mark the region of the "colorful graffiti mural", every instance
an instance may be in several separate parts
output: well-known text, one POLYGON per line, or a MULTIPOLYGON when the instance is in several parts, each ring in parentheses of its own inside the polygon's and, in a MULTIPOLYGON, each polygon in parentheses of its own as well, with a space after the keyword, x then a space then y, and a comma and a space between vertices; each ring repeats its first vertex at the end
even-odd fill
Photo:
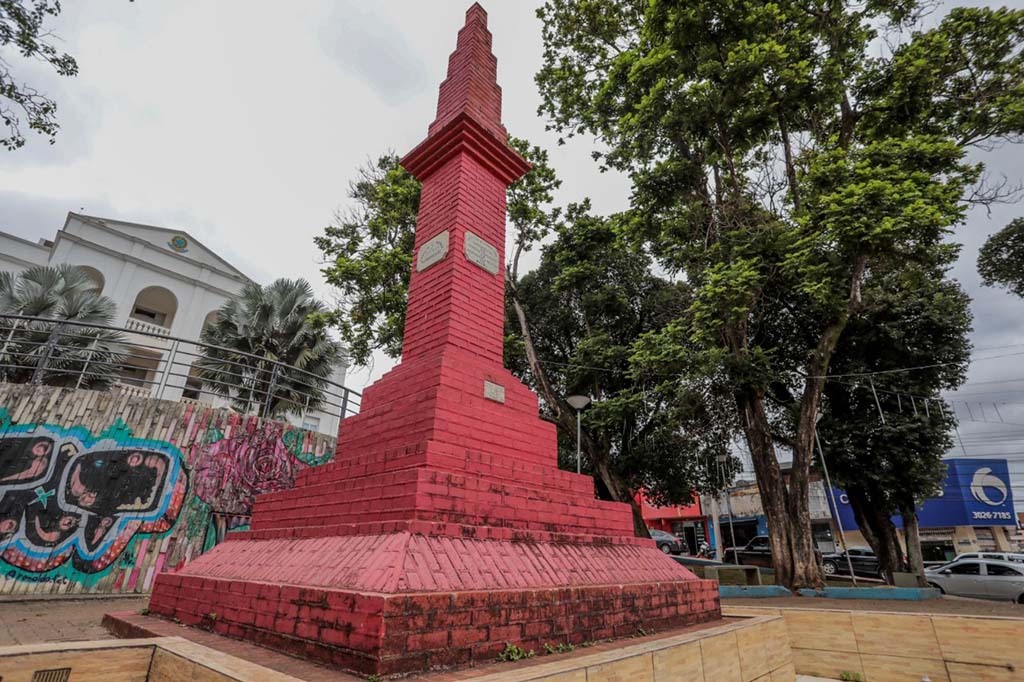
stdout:
POLYGON ((335 439, 278 422, 262 420, 204 406, 116 396, 78 390, 45 388, 48 398, 23 386, 0 384, 0 594, 35 592, 136 592, 148 590, 157 572, 175 569, 223 540, 228 533, 247 528, 255 495, 291 487, 299 470, 331 461, 335 439))
POLYGON ((95 438, 84 428, 63 429, 52 425, 11 425, 6 412, 0 409, 0 557, 4 562, 34 574, 48 571, 71 560, 77 570, 87 573, 102 571, 114 563, 137 534, 162 533, 171 528, 177 519, 187 490, 187 476, 182 465, 182 454, 169 443, 134 438, 121 421, 95 438))

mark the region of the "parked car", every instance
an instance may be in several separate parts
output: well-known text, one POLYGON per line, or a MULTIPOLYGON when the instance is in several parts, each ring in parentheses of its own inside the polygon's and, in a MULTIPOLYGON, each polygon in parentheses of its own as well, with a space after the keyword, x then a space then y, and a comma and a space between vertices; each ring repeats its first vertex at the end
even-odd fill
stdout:
POLYGON ((1011 600, 1024 605, 1024 566, 1018 562, 971 559, 959 559, 941 566, 926 569, 925 576, 928 583, 937 588, 944 594, 985 599, 1011 600))
POLYGON ((665 531, 654 529, 648 529, 653 540, 657 543, 657 547, 665 554, 683 554, 683 544, 681 540, 672 534, 665 531))
MULTIPOLYGON (((744 547, 738 548, 734 547, 725 549, 723 553, 724 563, 743 565, 750 565, 771 568, 773 564, 769 535, 759 535, 752 538, 744 547)), ((822 559, 821 553, 815 548, 815 555, 820 563, 822 559)))
POLYGON ((768 567, 772 567, 772 561, 769 535, 759 535, 752 538, 745 546, 728 548, 724 549, 724 563, 741 564, 768 567))
POLYGON ((855 575, 870 577, 881 577, 878 558, 869 547, 849 547, 846 553, 840 552, 824 554, 822 558, 822 568, 826 576, 837 575, 849 575, 851 564, 855 575), (847 554, 850 556, 847 562, 847 554))
POLYGON ((953 561, 959 561, 965 559, 978 559, 987 560, 1008 561, 1024 563, 1024 553, 990 552, 974 552, 970 553, 965 553, 957 556, 953 561))

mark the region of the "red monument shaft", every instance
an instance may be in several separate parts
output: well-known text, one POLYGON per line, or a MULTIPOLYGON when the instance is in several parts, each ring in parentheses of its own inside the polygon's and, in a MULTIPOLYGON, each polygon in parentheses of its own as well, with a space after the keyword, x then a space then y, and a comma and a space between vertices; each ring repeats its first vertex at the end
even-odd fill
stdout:
POLYGON ((507 641, 540 650, 544 644, 604 639, 718 618, 717 584, 697 578, 646 540, 634 538, 629 505, 595 500, 591 478, 558 470, 555 426, 539 418, 537 397, 502 366, 504 253, 506 189, 530 167, 507 143, 486 14, 476 3, 469 10, 440 91, 437 114, 426 139, 401 161, 422 183, 402 361, 365 392, 360 414, 343 421, 334 463, 300 472, 294 489, 259 496, 248 532, 235 534, 179 572, 157 576, 150 612, 365 673, 400 673, 494 658, 507 641))

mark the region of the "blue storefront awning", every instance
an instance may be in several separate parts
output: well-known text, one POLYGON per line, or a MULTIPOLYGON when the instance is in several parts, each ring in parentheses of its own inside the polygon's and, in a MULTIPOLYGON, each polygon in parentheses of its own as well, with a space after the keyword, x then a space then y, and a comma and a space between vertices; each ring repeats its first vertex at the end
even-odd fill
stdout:
MULTIPOLYGON (((963 458, 946 460, 947 472, 940 495, 927 500, 917 508, 920 528, 932 528, 966 526, 1006 526, 1017 527, 1007 461, 1002 459, 981 459, 963 458)), ((844 491, 836 489, 835 494, 838 516, 845 529, 858 529, 852 510, 844 491)), ((901 517, 897 515, 892 518, 897 527, 902 527, 901 517)))

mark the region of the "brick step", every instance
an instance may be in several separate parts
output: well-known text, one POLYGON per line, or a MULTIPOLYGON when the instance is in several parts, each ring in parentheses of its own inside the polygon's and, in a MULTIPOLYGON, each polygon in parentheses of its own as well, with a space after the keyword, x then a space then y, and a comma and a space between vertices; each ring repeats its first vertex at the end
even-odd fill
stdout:
POLYGON ((510 531, 518 540, 531 541, 536 538, 563 536, 569 540, 578 537, 596 537, 611 541, 621 537, 626 538, 622 530, 597 531, 584 520, 580 519, 558 523, 536 522, 524 522, 518 519, 503 519, 483 518, 476 515, 423 511, 398 510, 379 513, 377 522, 367 522, 364 515, 354 514, 323 521, 302 517, 278 517, 266 522, 252 525, 252 532, 268 532, 267 537, 303 535, 302 529, 309 529, 310 534, 320 537, 331 535, 334 528, 380 524, 428 522, 440 525, 471 528, 491 528, 510 531))
POLYGON ((252 526, 254 530, 310 525, 315 526, 366 521, 382 521, 415 518, 472 524, 519 525, 527 529, 564 532, 631 533, 632 517, 627 505, 590 498, 579 498, 565 492, 530 488, 501 481, 422 468, 337 483, 311 485, 259 496, 254 503, 252 526))
POLYGON ((428 536, 481 540, 495 540, 511 542, 541 542, 572 545, 619 544, 649 547, 654 541, 629 535, 599 535, 588 529, 581 533, 575 533, 524 529, 516 525, 502 526, 483 526, 442 521, 435 521, 401 518, 396 520, 312 526, 308 525, 232 532, 224 541, 268 540, 294 538, 315 538, 358 535, 379 535, 398 532, 410 532, 428 536))
POLYGON ((205 578, 266 582, 313 587, 387 593, 515 588, 527 589, 695 579, 692 572, 660 552, 651 541, 642 546, 622 544, 583 545, 519 542, 429 536, 408 531, 372 536, 345 536, 263 540, 237 540, 224 543, 191 561, 175 575, 200 575, 205 578))
POLYGON ((326 505, 402 496, 411 492, 424 492, 433 495, 476 497, 500 503, 503 497, 523 498, 532 502, 569 504, 583 507, 594 506, 620 510, 619 504, 594 499, 590 488, 588 497, 561 488, 543 487, 520 483, 518 479, 503 479, 430 468, 422 467, 328 482, 307 482, 304 486, 263 494, 257 497, 254 508, 263 511, 326 505), (416 486, 412 491, 408 487, 416 486))
POLYGON ((296 487, 317 483, 326 483, 385 473, 417 466, 429 465, 454 472, 462 472, 521 482, 532 486, 572 492, 581 495, 593 495, 593 482, 590 476, 559 470, 554 462, 542 464, 519 461, 513 458, 477 451, 461 449, 433 441, 429 441, 403 448, 350 457, 343 454, 337 455, 334 462, 324 466, 304 469, 295 478, 296 487))
POLYGON ((629 508, 620 504, 589 500, 587 505, 545 503, 527 498, 511 498, 498 495, 467 498, 421 493, 410 493, 346 503, 307 505, 280 509, 254 508, 252 526, 254 530, 308 525, 312 526, 415 518, 476 525, 514 526, 527 530, 544 530, 554 532, 590 532, 595 535, 623 535, 632 533, 633 521, 629 508))

